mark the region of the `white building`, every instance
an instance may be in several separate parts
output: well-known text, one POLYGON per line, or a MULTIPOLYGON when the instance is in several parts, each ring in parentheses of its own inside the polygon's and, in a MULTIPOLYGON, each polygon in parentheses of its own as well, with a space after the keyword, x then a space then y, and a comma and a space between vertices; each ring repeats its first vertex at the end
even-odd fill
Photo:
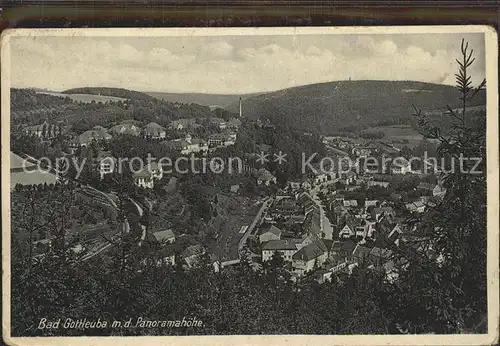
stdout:
POLYGON ((392 162, 391 171, 393 174, 397 174, 404 175, 412 172, 411 165, 411 163, 403 157, 398 157, 392 162))

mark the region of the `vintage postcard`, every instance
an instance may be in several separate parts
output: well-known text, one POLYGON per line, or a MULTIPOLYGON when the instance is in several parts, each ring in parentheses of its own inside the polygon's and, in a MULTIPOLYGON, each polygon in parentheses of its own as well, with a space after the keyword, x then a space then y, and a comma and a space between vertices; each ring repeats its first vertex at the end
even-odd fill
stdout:
POLYGON ((493 344, 498 342, 499 309, 498 130, 497 32, 486 26, 413 27, 187 28, 167 29, 68 29, 6 30, 1 38, 2 118, 2 192, 3 338, 10 345, 229 344, 493 344))

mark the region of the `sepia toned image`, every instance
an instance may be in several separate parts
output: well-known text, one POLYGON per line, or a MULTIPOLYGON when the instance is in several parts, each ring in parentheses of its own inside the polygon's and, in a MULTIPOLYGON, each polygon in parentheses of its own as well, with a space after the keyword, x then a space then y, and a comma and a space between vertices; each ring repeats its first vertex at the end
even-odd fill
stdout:
MULTIPOLYGON (((15 344, 120 343, 121 337, 222 336, 215 343, 238 343, 248 339, 233 339, 228 336, 287 336, 292 342, 360 344, 490 344, 498 335, 498 102, 496 33, 485 26, 439 27, 148 29, 10 30, 2 36, 2 148, 3 296, 4 336, 15 344)), ((178 339, 148 338, 148 342, 176 343, 178 339)), ((189 345, 204 339, 195 338, 179 340, 189 345)))

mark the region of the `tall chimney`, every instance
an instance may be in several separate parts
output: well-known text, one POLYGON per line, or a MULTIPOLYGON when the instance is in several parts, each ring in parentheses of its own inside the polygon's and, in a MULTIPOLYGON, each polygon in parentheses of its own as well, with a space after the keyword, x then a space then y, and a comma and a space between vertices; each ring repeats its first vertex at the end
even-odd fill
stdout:
POLYGON ((240 96, 239 101, 239 116, 241 119, 242 115, 242 100, 240 96))

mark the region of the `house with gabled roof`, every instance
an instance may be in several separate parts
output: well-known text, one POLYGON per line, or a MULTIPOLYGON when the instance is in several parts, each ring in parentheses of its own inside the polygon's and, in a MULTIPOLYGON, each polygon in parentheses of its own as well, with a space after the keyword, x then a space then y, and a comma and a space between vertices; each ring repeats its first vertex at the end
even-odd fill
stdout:
POLYGON ((344 200, 343 203, 344 207, 349 207, 347 208, 353 207, 357 207, 358 205, 358 201, 353 199, 349 200, 344 200))
POLYGON ((318 242, 314 242, 303 247, 294 254, 292 256, 292 269, 295 274, 302 275, 307 272, 311 271, 316 268, 320 267, 326 261, 327 257, 327 252, 319 246, 318 242))
POLYGON ((393 252, 389 249, 382 248, 378 247, 373 247, 369 253, 368 257, 371 263, 376 266, 380 266, 387 262, 390 258, 391 257, 393 252))
POLYGON ((119 135, 124 135, 139 136, 141 132, 141 128, 135 124, 133 123, 121 123, 110 128, 109 130, 112 134, 119 135))
POLYGON ((229 128, 238 129, 242 124, 241 120, 237 118, 231 118, 227 123, 227 127, 229 128))
POLYGON ((377 208, 373 208, 371 214, 372 219, 377 221, 378 220, 379 220, 381 216, 385 215, 386 216, 394 217, 397 215, 392 207, 379 207, 377 208))
POLYGON ((150 171, 146 169, 143 169, 133 173, 132 176, 135 185, 136 185, 140 187, 152 189, 154 186, 154 182, 153 175, 150 171))
POLYGON ((361 237, 363 238, 366 234, 366 226, 365 228, 366 221, 360 218, 352 217, 348 217, 344 224, 339 232, 339 239, 346 239, 352 237, 361 237))
POLYGON ((440 199, 444 198, 445 194, 446 194, 447 190, 441 183, 439 183, 433 188, 432 192, 434 197, 440 198, 440 199))
POLYGON ((198 245, 193 245, 188 247, 183 251, 181 255, 184 260, 189 268, 191 268, 195 266, 199 261, 199 260, 206 252, 205 248, 201 245, 197 244, 198 245))
POLYGON ((164 139, 166 136, 166 132, 164 128, 160 125, 154 122, 149 122, 145 127, 143 131, 144 135, 145 138, 154 139, 164 139))
POLYGON ((183 118, 172 121, 171 122, 169 126, 171 129, 180 130, 191 128, 193 128, 201 126, 202 125, 197 124, 197 119, 195 118, 183 118))
POLYGON ((158 250, 155 254, 157 257, 158 263, 161 263, 170 266, 175 266, 176 262, 176 258, 175 247, 173 246, 167 246, 158 250))
POLYGON ((365 210, 368 210, 368 208, 373 207, 374 207, 374 208, 378 206, 379 202, 379 200, 365 200, 365 210))
POLYGON ((276 184, 276 177, 271 173, 267 170, 263 168, 261 168, 257 173, 257 185, 263 185, 268 186, 271 184, 276 184))
POLYGON ((285 261, 291 261, 293 256, 298 250, 297 244, 301 241, 300 240, 292 239, 281 239, 279 240, 271 240, 263 244, 262 249, 262 261, 264 262, 270 260, 276 252, 280 253, 285 261))
POLYGON ((372 247, 362 245, 358 243, 353 251, 352 255, 353 259, 358 260, 356 261, 361 262, 369 260, 369 256, 372 249, 372 247))
POLYGON ((404 175, 412 172, 411 165, 411 164, 406 158, 402 157, 396 157, 392 163, 391 161, 391 170, 392 174, 395 174, 404 175))
POLYGON ((172 229, 167 229, 165 230, 157 231, 153 233, 153 235, 156 240, 156 241, 161 242, 170 243, 170 244, 175 242, 176 238, 174 233, 172 229))
POLYGON ((282 230, 277 227, 273 225, 272 225, 267 224, 262 227, 261 228, 259 232, 259 241, 261 244, 272 240, 277 240, 281 239, 282 231, 282 230))
POLYGON ((96 126, 92 129, 84 132, 70 141, 70 148, 73 150, 79 147, 85 147, 93 142, 106 141, 110 140, 112 137, 104 127, 100 126, 96 126))
MULTIPOLYGON (((343 256, 341 257, 347 258, 351 258, 354 250, 356 247, 357 243, 351 240, 347 239, 340 242, 340 245, 338 249, 338 253, 333 253, 336 255, 343 256)), ((332 251, 337 251, 335 246, 334 246, 332 251)))
POLYGON ((223 130, 227 128, 227 124, 225 120, 220 118, 214 117, 209 119, 209 123, 214 126, 218 128, 219 130, 223 130))
POLYGON ((426 209, 425 203, 420 200, 417 201, 409 203, 406 203, 405 206, 408 211, 412 213, 421 213, 425 212, 425 207, 426 209))
POLYGON ((391 182, 376 180, 368 180, 366 184, 367 184, 367 187, 381 187, 385 188, 389 187, 390 183, 391 182))

